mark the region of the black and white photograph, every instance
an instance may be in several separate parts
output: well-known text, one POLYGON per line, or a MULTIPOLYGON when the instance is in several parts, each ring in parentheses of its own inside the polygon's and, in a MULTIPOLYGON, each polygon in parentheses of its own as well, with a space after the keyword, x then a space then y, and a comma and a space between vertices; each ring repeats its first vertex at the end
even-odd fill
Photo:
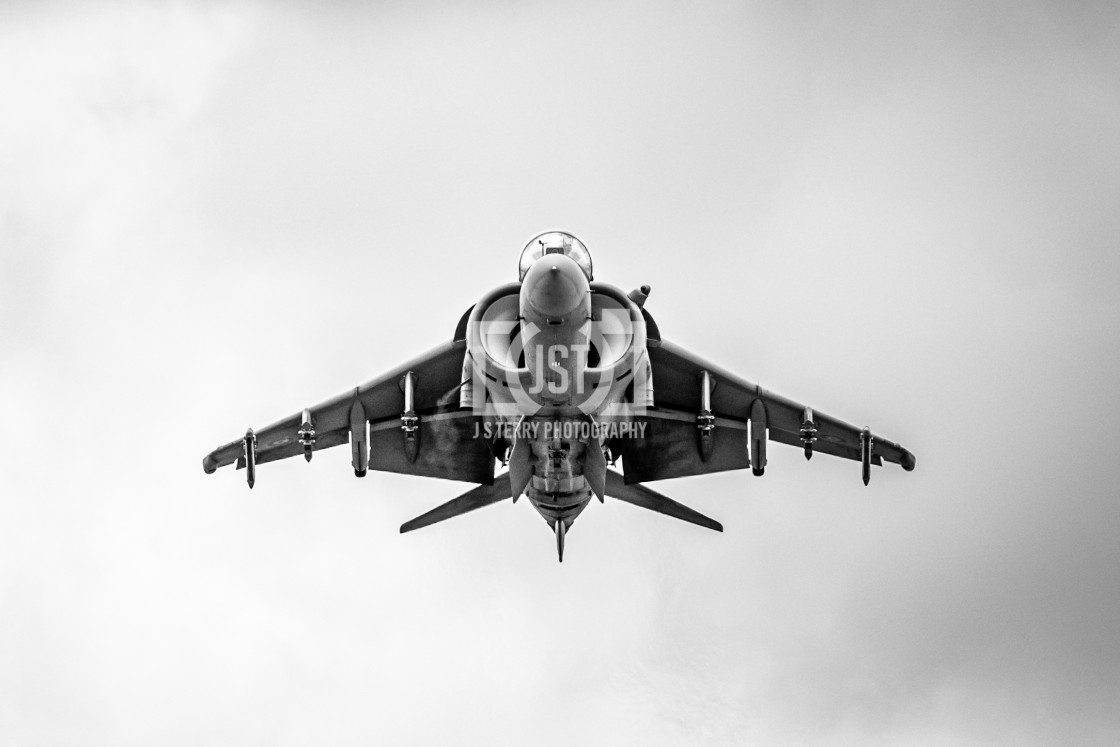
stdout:
POLYGON ((1110 2, 797 2, 716 0, 700 2, 328 2, 237 0, 9 0, 0 6, 0 744, 13 747, 254 745, 1029 746, 1120 745, 1120 396, 1120 7, 1110 2))

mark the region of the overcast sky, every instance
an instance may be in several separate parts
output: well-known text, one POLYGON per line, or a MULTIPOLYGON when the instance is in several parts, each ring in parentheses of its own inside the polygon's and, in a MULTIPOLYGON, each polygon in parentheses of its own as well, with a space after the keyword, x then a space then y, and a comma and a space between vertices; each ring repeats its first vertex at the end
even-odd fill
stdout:
POLYGON ((389 744, 1116 744, 1120 739, 1120 477, 1115 447, 1120 329, 1120 15, 1112 3, 563 3, 334 3, 45 3, 0 5, 0 741, 6 745, 389 744), (200 458, 217 445, 355 386, 449 338, 461 313, 491 287, 514 280, 522 243, 544 228, 570 229, 588 242, 598 279, 628 289, 645 283, 663 336, 773 390, 903 443, 918 456, 913 474, 888 464, 863 487, 857 464, 774 445, 765 478, 738 473, 659 483, 658 489, 722 521, 722 535, 615 502, 592 503, 571 531, 561 566, 548 527, 526 502, 506 503, 402 537, 398 525, 466 489, 455 483, 379 474, 354 479, 346 448, 261 467, 252 493, 240 471, 203 475, 200 458))

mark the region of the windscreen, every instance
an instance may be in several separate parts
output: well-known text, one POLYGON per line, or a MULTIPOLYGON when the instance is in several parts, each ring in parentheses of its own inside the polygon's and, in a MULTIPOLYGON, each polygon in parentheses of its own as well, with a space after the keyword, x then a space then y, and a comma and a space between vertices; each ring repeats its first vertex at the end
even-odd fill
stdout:
POLYGON ((592 264, 590 255, 584 243, 577 237, 572 234, 561 231, 548 231, 540 234, 532 238, 523 249, 519 265, 519 280, 523 280, 528 270, 536 260, 547 254, 564 254, 576 262, 583 271, 589 282, 592 278, 592 264))

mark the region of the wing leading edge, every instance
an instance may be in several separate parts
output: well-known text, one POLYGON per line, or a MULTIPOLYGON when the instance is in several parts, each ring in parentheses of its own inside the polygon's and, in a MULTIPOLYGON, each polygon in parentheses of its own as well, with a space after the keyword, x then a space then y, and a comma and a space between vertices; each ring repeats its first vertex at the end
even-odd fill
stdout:
POLYGON ((448 342, 374 380, 270 425, 217 448, 203 459, 203 469, 208 473, 236 462, 238 469, 248 467, 251 487, 255 465, 299 455, 307 457, 321 449, 351 443, 354 470, 359 476, 371 469, 487 484, 493 484, 495 461, 486 440, 473 438, 475 415, 458 409, 465 341, 448 342))
POLYGON ((620 444, 627 484, 751 467, 759 475, 764 468, 766 439, 803 448, 808 458, 815 451, 864 463, 864 482, 869 479, 869 466, 890 462, 899 464, 908 471, 915 469, 915 456, 897 443, 769 391, 708 362, 671 343, 658 340, 649 347, 657 407, 647 412, 646 437, 620 444), (699 427, 704 416, 711 428, 705 431, 699 427), (706 414, 701 403, 708 401, 706 414))

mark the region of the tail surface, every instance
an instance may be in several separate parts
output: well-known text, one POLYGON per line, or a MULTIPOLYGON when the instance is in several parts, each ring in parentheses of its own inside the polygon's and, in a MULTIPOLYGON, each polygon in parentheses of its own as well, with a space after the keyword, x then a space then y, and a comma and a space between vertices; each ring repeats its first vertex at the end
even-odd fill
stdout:
POLYGON ((623 476, 614 470, 606 470, 606 494, 619 500, 713 530, 722 532, 723 528, 720 523, 641 484, 625 484, 623 476))
POLYGON ((493 485, 481 485, 456 498, 449 501, 407 522, 400 527, 400 532, 404 533, 428 526, 510 498, 511 492, 509 473, 504 473, 496 477, 493 485))

